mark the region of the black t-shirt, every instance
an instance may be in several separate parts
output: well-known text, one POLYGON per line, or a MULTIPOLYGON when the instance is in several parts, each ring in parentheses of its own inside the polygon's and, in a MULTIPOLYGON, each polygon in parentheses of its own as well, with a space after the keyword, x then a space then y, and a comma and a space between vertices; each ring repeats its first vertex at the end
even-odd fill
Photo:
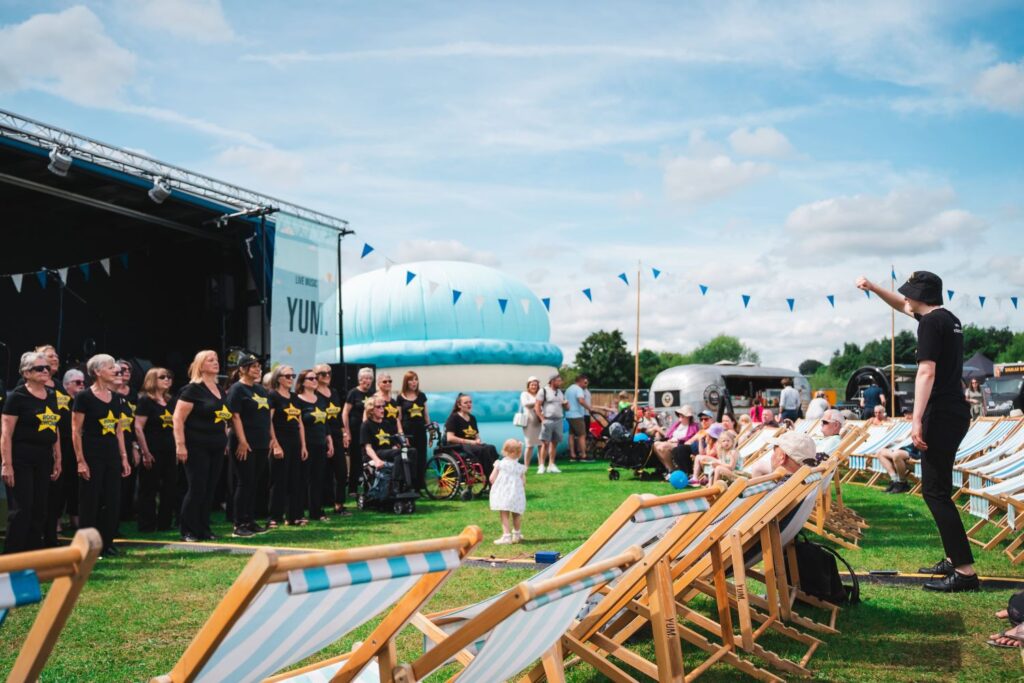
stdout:
POLYGON ((95 395, 91 387, 87 387, 76 395, 73 402, 73 413, 83 413, 82 436, 82 447, 86 457, 105 457, 120 458, 117 439, 119 424, 119 416, 122 410, 122 396, 112 391, 110 402, 104 402, 95 395))
POLYGON ((122 407, 119 416, 120 428, 124 434, 124 438, 127 448, 130 448, 135 439, 134 430, 134 420, 137 407, 138 397, 135 392, 130 391, 126 394, 119 394, 122 400, 122 407))
POLYGON ((960 321, 950 312, 943 308, 938 308, 923 316, 914 316, 919 320, 917 362, 934 361, 936 365, 934 382, 927 409, 944 408, 960 409, 967 406, 961 383, 963 364, 964 340, 960 321))
POLYGON ((427 397, 424 393, 418 392, 417 397, 413 400, 406 399, 404 396, 400 395, 398 399, 399 406, 402 412, 403 428, 408 430, 421 429, 425 427, 425 420, 427 397))
POLYGON ((401 409, 397 401, 393 399, 389 399, 384 408, 383 422, 387 423, 388 427, 392 432, 397 433, 398 431, 398 424, 401 413, 401 409))
POLYGON ((226 404, 226 396, 217 397, 203 382, 190 382, 179 392, 178 401, 192 403, 192 409, 184 423, 186 440, 196 440, 206 445, 224 447, 227 439, 225 428, 231 425, 232 414, 226 404))
POLYGON ((44 388, 45 396, 41 399, 35 396, 23 384, 11 392, 3 406, 3 414, 18 417, 12 436, 12 443, 15 447, 19 445, 45 447, 52 447, 57 440, 59 422, 66 419, 59 410, 55 394, 52 389, 44 388))
POLYGON ((301 410, 306 444, 319 446, 327 443, 327 414, 325 410, 327 399, 321 395, 317 394, 313 402, 309 402, 297 394, 294 398, 294 404, 301 410))
POLYGON ((275 434, 278 439, 285 437, 298 437, 301 414, 301 409, 294 402, 294 396, 290 395, 286 398, 276 391, 272 391, 270 395, 270 405, 273 411, 273 425, 275 434))
POLYGON ((327 427, 329 432, 335 440, 335 447, 339 449, 341 442, 339 437, 342 432, 343 428, 341 417, 343 402, 341 401, 337 391, 331 388, 329 395, 325 395, 318 392, 318 395, 324 400, 323 408, 327 414, 327 427))
POLYGON ((72 400, 71 396, 67 394, 62 386, 55 386, 54 391, 57 402, 58 413, 60 414, 61 418, 57 426, 58 432, 60 436, 62 455, 67 455, 73 458, 74 454, 71 438, 72 424, 71 408, 72 400))
POLYGON ((471 414, 468 420, 464 419, 458 412, 454 412, 448 418, 445 424, 446 433, 469 440, 474 440, 479 438, 479 434, 476 417, 471 414))
POLYGON ((398 447, 398 442, 394 437, 398 432, 385 421, 379 423, 372 420, 367 420, 361 424, 360 433, 360 444, 365 446, 369 444, 373 451, 378 454, 382 451, 398 447))
POLYGON ((168 399, 165 405, 161 404, 143 393, 139 398, 135 413, 137 417, 145 417, 146 421, 143 430, 147 446, 151 453, 158 452, 173 452, 175 448, 173 433, 173 415, 175 402, 173 398, 168 399))
POLYGON ((372 404, 368 403, 369 399, 372 395, 372 392, 365 392, 357 387, 349 391, 345 402, 350 405, 349 418, 348 422, 352 436, 356 436, 361 433, 361 424, 364 419, 365 412, 372 404))
POLYGON ((240 381, 232 385, 227 392, 227 406, 232 413, 239 416, 244 430, 246 440, 252 449, 265 449, 269 447, 270 435, 270 401, 266 391, 262 385, 256 384, 250 386, 240 381))

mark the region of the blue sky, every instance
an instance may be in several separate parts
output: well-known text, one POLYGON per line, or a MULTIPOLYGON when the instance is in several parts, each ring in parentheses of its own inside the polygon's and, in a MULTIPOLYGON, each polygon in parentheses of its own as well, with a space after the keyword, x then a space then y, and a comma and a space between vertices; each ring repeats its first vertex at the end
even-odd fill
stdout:
POLYGON ((1024 7, 1001 2, 712 3, 384 3, 109 0, 83 3, 7 0, 0 5, 0 107, 349 219, 358 233, 345 257, 348 275, 382 264, 357 259, 363 240, 396 261, 449 257, 488 264, 525 279, 539 296, 553 296, 552 337, 571 356, 582 337, 600 327, 632 328, 633 300, 616 275, 641 261, 666 273, 644 293, 644 346, 683 351, 721 331, 738 335, 769 362, 788 365, 827 355, 845 340, 862 342, 888 333, 888 314, 851 288, 856 276, 936 270, 957 293, 950 306, 967 322, 1024 328, 1024 311, 1014 311, 1007 297, 1024 294, 1024 126, 1024 7), (577 293, 582 286, 594 289, 593 305, 577 293), (739 295, 753 297, 745 311, 739 295), (835 310, 823 297, 837 295, 835 310), (711 285, 702 298, 696 284, 711 285))

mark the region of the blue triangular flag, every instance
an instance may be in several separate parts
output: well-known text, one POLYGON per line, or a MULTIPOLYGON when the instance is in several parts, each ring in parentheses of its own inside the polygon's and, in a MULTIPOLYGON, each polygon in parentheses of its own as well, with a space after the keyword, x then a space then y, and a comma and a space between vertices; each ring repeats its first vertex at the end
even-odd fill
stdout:
POLYGON ((871 292, 868 290, 864 290, 864 292, 867 298, 870 299, 871 295, 871 292))
POLYGON ((654 279, 658 279, 662 271, 656 268, 652 268, 652 274, 654 279))
POLYGON ((895 280, 896 282, 897 278, 894 268, 891 271, 891 277, 894 282, 895 280))
POLYGON ((127 269, 128 267, 128 254, 122 254, 121 253, 120 258, 123 268, 127 269))
POLYGON ((416 276, 416 274, 410 271, 407 271, 406 278, 406 285, 407 285, 412 282, 413 278, 414 280, 416 276))
POLYGON ((499 305, 501 309, 502 313, 505 313, 508 302, 508 299, 503 299, 499 298, 498 301, 499 305))
POLYGON ((591 303, 593 301, 592 296, 591 290, 590 288, 586 288, 582 290, 582 292, 591 303))
POLYGON ((1011 295, 1010 300, 1015 310, 1018 308, 1018 297, 1016 296, 1012 296, 1011 295))
POLYGON ((794 310, 795 300, 796 299, 791 298, 787 298, 786 301, 788 305, 791 312, 794 310))
POLYGON ((950 302, 952 301, 955 293, 954 290, 947 290, 947 295, 950 302))
POLYGON ((84 263, 79 265, 79 267, 86 281, 90 280, 89 279, 90 271, 90 263, 84 263))
POLYGON ((986 297, 984 296, 978 296, 979 303, 981 308, 983 308, 985 303, 986 297))
POLYGON ((551 300, 550 298, 541 298, 542 302, 548 312, 550 312, 550 308, 551 300))
POLYGON ((364 243, 361 254, 361 258, 364 258, 372 252, 375 251, 373 247, 367 243, 364 243))
POLYGON ((628 278, 625 272, 621 273, 617 276, 620 279, 627 285, 629 284, 628 278))
POLYGON ((36 275, 39 281, 42 288, 46 289, 47 279, 47 272, 44 270, 36 272, 36 275))
POLYGON ((452 289, 452 301, 453 305, 455 305, 461 297, 462 293, 461 291, 452 289))
POLYGON ((699 286, 702 296, 706 295, 706 294, 709 289, 708 285, 699 284, 699 286))
POLYGON ((826 297, 833 309, 834 307, 835 309, 835 296, 830 294, 831 295, 826 295, 826 297))
POLYGON ((746 294, 742 294, 741 296, 743 301, 743 305, 745 309, 747 308, 751 298, 751 296, 746 294))

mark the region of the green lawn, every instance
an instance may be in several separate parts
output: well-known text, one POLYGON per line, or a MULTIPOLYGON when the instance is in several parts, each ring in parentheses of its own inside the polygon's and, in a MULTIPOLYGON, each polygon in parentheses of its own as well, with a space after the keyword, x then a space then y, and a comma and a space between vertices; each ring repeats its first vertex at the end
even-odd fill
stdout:
MULTIPOLYGON (((130 548, 122 558, 100 561, 44 673, 43 681, 138 681, 168 671, 248 558, 239 554, 185 552, 153 547, 130 548)), ((934 596, 917 588, 862 585, 863 604, 843 610, 838 625, 843 634, 828 638, 810 663, 818 681, 996 681, 1024 679, 1019 653, 984 646, 985 636, 1001 627, 991 614, 1007 601, 1005 588, 958 596, 934 596)), ((629 492, 669 492, 667 483, 607 480, 603 465, 566 465, 563 475, 529 477, 524 545, 496 547, 490 543, 500 532, 496 514, 489 511, 486 501, 422 503, 413 517, 367 512, 306 528, 282 528, 249 544, 315 548, 342 547, 454 534, 467 524, 480 524, 486 537, 475 556, 528 557, 541 548, 567 551, 579 544, 629 492)), ((854 486, 844 488, 845 500, 873 524, 866 532, 863 550, 843 552, 857 570, 886 569, 912 571, 942 555, 930 518, 919 497, 886 495, 854 486)), ((429 606, 440 610, 486 597, 530 576, 525 569, 460 568, 429 606)), ((34 613, 32 607, 11 612, 0 639, 0 675, 8 671, 34 613)), ((1021 576, 1022 572, 995 550, 978 556, 978 568, 984 575, 1021 576)), ((422 639, 409 628, 399 640, 400 657, 414 657, 422 639)), ((580 666, 570 671, 570 680, 578 682, 602 680, 592 669, 580 666)), ((712 681, 737 680, 738 673, 718 665, 703 678, 712 681)), ((797 654, 787 643, 766 637, 763 643, 782 654, 797 654)), ((176 540, 173 534, 135 535, 148 540, 176 540)), ((689 668, 700 661, 691 648, 684 646, 689 668)), ((331 652, 345 651, 352 641, 338 643, 331 652)), ((214 531, 226 536, 230 529, 221 522, 214 531)), ((641 640, 639 650, 651 647, 641 640)))

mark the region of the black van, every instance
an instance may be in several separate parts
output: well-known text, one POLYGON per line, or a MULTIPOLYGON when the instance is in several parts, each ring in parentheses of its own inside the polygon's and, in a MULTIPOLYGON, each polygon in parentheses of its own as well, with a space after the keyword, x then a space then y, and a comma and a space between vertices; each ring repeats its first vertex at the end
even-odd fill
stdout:
POLYGON ((987 416, 1005 416, 1015 409, 1024 409, 1024 362, 997 366, 998 377, 989 378, 985 381, 983 388, 987 404, 987 416))

